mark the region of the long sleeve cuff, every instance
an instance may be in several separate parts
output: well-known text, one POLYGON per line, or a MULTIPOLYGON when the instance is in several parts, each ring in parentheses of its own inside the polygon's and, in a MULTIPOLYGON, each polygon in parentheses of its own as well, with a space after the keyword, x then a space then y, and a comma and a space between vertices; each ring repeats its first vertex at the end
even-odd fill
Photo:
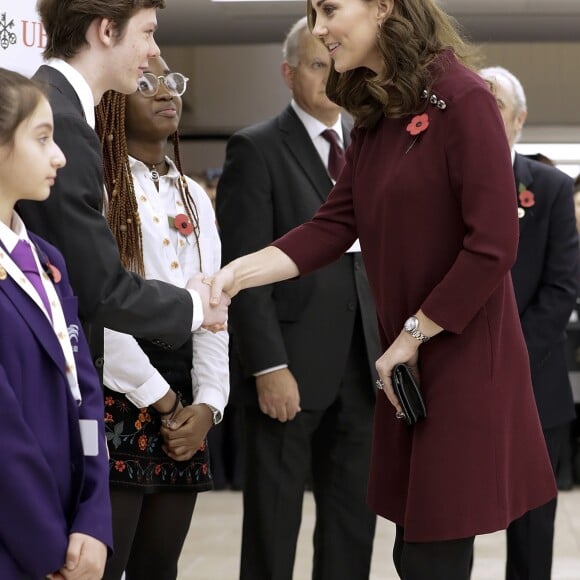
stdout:
POLYGON ((201 298, 198 292, 194 290, 188 289, 191 295, 193 303, 193 307, 192 326, 191 331, 193 332, 201 327, 203 322, 204 318, 203 306, 201 298))
POLYGON ((126 392, 126 398, 138 408, 143 408, 153 404, 163 397, 169 391, 170 387, 168 383, 162 379, 160 375, 156 373, 151 378, 138 388, 130 392, 126 392))

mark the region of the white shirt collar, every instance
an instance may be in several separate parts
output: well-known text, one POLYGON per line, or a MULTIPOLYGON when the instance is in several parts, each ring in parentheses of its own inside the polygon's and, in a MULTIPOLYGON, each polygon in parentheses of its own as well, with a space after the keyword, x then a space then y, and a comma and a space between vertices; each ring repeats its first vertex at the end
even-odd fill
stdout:
POLYGON ((514 166, 515 162, 515 158, 516 152, 514 148, 512 146, 511 151, 511 156, 512 166, 514 166))
POLYGON ((0 220, 0 240, 8 252, 11 253, 20 239, 30 242, 26 229, 23 222, 16 212, 12 213, 11 227, 9 227, 0 220))
MULTIPOLYGON (((132 173, 140 173, 144 175, 149 175, 151 170, 146 164, 128 154, 128 156, 130 167, 132 173)), ((173 179, 179 178, 180 174, 175 164, 172 159, 165 155, 165 160, 169 166, 168 173, 164 176, 160 177, 167 177, 173 179)))
POLYGON ((84 76, 70 64, 63 60, 58 58, 50 58, 45 64, 59 71, 67 80, 71 85, 79 97, 87 123, 94 129, 95 127, 95 114, 94 109, 95 105, 93 93, 91 88, 84 76))
POLYGON ((303 124, 312 140, 320 136, 323 131, 329 128, 335 130, 339 137, 340 142, 344 144, 343 134, 341 120, 341 115, 339 115, 337 121, 333 126, 329 127, 305 111, 298 105, 293 98, 290 104, 303 124))

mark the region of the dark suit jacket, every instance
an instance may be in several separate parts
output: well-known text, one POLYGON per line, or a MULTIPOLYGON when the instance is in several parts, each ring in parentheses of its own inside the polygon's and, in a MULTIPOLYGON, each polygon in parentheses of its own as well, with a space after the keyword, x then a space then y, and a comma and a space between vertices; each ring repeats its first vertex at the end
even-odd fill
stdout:
POLYGON ((84 326, 96 365, 102 367, 103 340, 103 326, 149 340, 160 346, 171 348, 182 345, 191 335, 192 301, 189 292, 165 283, 147 280, 127 271, 122 267, 116 242, 102 213, 103 195, 103 168, 101 148, 97 135, 85 121, 80 101, 72 86, 61 73, 48 66, 41 66, 33 78, 47 87, 55 125, 54 139, 66 156, 67 166, 59 171, 56 183, 48 200, 41 202, 22 202, 18 204, 18 211, 29 229, 58 247, 65 257, 73 288, 79 299, 79 314, 84 326))
MULTIPOLYGON (((233 374, 235 378, 238 354, 246 377, 245 401, 256 402, 256 391, 253 373, 285 363, 298 381, 302 409, 323 409, 335 399, 343 374, 352 336, 356 312, 360 306, 371 374, 375 375, 374 363, 380 352, 375 311, 361 256, 357 254, 345 254, 333 264, 307 277, 243 291, 234 299, 230 309, 229 322, 233 337, 233 374)), ((228 142, 226 163, 217 188, 217 214, 222 238, 223 262, 262 248, 292 228, 310 219, 325 199, 333 184, 306 130, 290 106, 276 118, 236 133, 228 142)), ((345 139, 350 137, 346 124, 343 128, 345 139)))
POLYGON ((516 154, 514 169, 517 190, 521 189, 520 184, 534 194, 534 206, 524 209, 525 215, 519 220, 520 230, 517 260, 512 270, 512 275, 520 317, 530 359, 533 387, 543 428, 555 427, 572 420, 575 416, 565 354, 566 327, 578 294, 577 284, 579 251, 573 200, 573 182, 569 177, 557 169, 516 154))
MULTIPOLYGON (((94 537, 112 547, 112 531, 108 476, 108 458, 104 434, 102 390, 82 330, 73 344, 82 402, 80 407, 72 397, 66 375, 63 351, 47 317, 10 275, 0 278, 0 426, 0 435, 2 443, 2 475, 0 479, 0 495, 3 505, 0 520, 0 577, 9 579, 42 578, 64 566, 69 533, 80 532, 94 537), (79 419, 97 420, 99 449, 98 456, 84 456, 79 428, 79 419)), ((55 285, 69 329, 80 326, 77 314, 77 300, 71 290, 62 256, 52 247, 34 236, 30 237, 62 274, 62 280, 55 285)))

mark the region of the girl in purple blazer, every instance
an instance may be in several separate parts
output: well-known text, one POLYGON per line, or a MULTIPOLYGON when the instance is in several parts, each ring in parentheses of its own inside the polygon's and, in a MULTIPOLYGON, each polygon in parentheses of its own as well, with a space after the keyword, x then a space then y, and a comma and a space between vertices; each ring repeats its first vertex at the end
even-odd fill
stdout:
POLYGON ((65 165, 65 158, 53 139, 53 115, 47 99, 34 83, 15 72, 0 69, 0 438, 2 442, 0 486, 1 509, 0 528, 0 576, 5 580, 36 579, 100 579, 112 540, 107 455, 102 417, 103 401, 100 386, 77 315, 77 303, 70 287, 63 259, 56 249, 27 230, 14 209, 16 202, 23 199, 41 202, 47 198, 57 177, 57 170, 65 165))

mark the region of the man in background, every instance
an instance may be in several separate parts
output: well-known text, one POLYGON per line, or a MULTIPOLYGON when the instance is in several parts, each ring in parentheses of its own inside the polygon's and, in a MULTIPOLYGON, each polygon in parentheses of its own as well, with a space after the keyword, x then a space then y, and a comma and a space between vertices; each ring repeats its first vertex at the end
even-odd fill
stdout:
MULTIPOLYGON (((527 114, 525 93, 520 81, 510 72, 500 66, 480 70, 481 76, 488 81, 495 95, 504 123, 512 154, 520 230, 517 260, 511 271, 521 323, 529 354, 534 392, 549 454, 556 473, 562 447, 566 446, 570 425, 575 413, 567 366, 565 346, 567 324, 576 301, 579 251, 574 208, 572 179, 554 167, 527 158, 514 151, 514 145, 519 139, 527 114)), ((556 503, 556 499, 530 512, 510 524, 507 530, 507 580, 550 580, 551 574, 556 503)))
MULTIPOLYGON (((235 298, 230 310, 229 326, 232 336, 232 378, 243 374, 238 398, 242 399, 245 452, 244 508, 240 580, 292 580, 305 484, 311 478, 317 517, 314 538, 313 580, 364 580, 369 574, 376 518, 365 505, 374 400, 374 363, 380 354, 375 312, 359 249, 355 246, 337 262, 307 277, 244 291, 235 298)), ((228 142, 226 162, 217 190, 217 213, 222 239, 223 263, 263 247, 296 226, 310 219, 326 198, 344 163, 344 149, 349 143, 348 125, 341 118, 340 109, 326 97, 325 88, 331 62, 327 49, 310 34, 305 17, 295 24, 284 42, 282 75, 294 99, 278 117, 236 133, 228 142)))

